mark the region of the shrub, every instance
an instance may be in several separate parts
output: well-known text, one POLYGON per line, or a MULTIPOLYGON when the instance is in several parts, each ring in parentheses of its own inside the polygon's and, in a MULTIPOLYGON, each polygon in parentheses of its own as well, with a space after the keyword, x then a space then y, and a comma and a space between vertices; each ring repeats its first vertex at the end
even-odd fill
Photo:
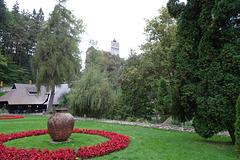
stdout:
POLYGON ((7 111, 4 107, 0 109, 0 114, 8 113, 8 109, 7 111))
POLYGON ((161 122, 165 121, 169 116, 171 114, 171 110, 172 100, 170 93, 168 90, 168 88, 166 80, 162 78, 159 83, 160 83, 158 91, 156 104, 156 108, 159 112, 159 113, 161 116, 161 122))

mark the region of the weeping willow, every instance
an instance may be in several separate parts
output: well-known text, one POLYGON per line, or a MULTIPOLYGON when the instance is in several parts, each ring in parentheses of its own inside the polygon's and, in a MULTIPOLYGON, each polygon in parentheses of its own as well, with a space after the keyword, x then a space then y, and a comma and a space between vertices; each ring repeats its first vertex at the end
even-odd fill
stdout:
POLYGON ((85 70, 83 77, 77 82, 75 83, 70 92, 67 96, 69 109, 74 115, 83 116, 85 113, 89 118, 89 116, 99 118, 107 118, 111 112, 114 101, 113 90, 112 92, 111 86, 105 74, 96 69, 88 68, 90 69, 85 70))

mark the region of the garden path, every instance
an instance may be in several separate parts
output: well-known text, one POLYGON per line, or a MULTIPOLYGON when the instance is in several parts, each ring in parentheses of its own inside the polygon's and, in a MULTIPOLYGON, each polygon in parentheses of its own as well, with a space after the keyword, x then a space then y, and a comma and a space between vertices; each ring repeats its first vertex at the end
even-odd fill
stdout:
MULTIPOLYGON (((158 128, 160 129, 171 130, 175 130, 189 132, 194 132, 196 131, 192 128, 183 127, 179 126, 176 126, 164 124, 153 124, 149 123, 133 122, 126 121, 114 120, 101 119, 91 118, 77 117, 73 117, 77 120, 88 121, 95 121, 109 123, 114 123, 121 124, 134 125, 146 127, 158 128)), ((229 133, 227 132, 219 132, 217 135, 229 136, 229 133)))

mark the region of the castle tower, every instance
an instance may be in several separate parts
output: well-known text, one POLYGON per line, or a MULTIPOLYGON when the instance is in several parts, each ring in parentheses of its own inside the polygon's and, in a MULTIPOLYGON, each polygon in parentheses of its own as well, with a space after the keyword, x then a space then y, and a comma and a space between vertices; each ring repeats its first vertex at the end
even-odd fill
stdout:
POLYGON ((113 41, 111 41, 111 54, 114 55, 118 55, 119 53, 119 44, 116 40, 115 37, 113 41))

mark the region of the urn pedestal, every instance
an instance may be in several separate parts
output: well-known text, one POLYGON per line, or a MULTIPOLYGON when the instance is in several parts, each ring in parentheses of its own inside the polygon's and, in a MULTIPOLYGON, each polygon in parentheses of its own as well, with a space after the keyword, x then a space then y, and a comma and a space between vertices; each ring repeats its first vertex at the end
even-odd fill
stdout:
POLYGON ((59 142, 66 141, 70 136, 74 127, 74 120, 73 116, 69 113, 68 114, 68 109, 56 109, 56 113, 51 116, 48 120, 47 127, 48 125, 48 132, 51 137, 54 140, 52 141, 59 142))

